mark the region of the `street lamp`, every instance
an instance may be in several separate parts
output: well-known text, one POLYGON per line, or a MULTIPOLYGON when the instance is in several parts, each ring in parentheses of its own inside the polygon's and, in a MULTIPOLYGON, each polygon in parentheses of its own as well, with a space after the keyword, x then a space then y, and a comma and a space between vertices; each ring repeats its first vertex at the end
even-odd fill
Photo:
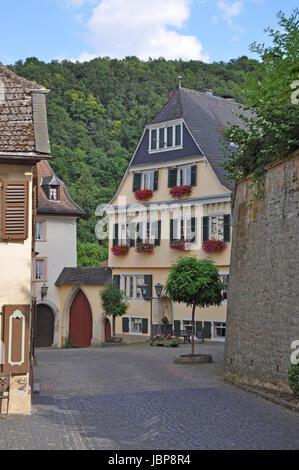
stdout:
POLYGON ((150 336, 152 339, 152 301, 155 299, 159 299, 162 293, 163 286, 159 283, 158 283, 154 286, 155 288, 156 293, 157 297, 153 297, 148 295, 148 291, 149 285, 146 283, 142 283, 140 286, 143 298, 145 299, 143 300, 150 300, 150 306, 151 304, 150 311, 150 336))
POLYGON ((47 296, 48 288, 48 286, 44 283, 41 288, 41 296, 42 300, 47 296))

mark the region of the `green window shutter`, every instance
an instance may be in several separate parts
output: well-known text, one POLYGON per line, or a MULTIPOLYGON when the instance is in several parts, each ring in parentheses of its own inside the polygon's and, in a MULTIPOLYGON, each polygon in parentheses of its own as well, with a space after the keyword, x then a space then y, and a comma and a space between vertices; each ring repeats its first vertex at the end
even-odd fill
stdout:
POLYGON ((197 184, 197 165, 193 165, 191 168, 191 186, 196 186, 197 184))
POLYGON ((135 246, 135 223, 132 222, 128 224, 129 243, 130 248, 135 246))
POLYGON ((119 245, 118 244, 119 230, 119 226, 118 224, 114 224, 113 229, 113 234, 114 232, 113 239, 113 246, 119 245))
POLYGON ((180 320, 174 320, 174 335, 176 336, 180 336, 180 320))
POLYGON ((225 214, 224 217, 224 237, 223 241, 225 242, 229 242, 230 240, 230 214, 225 214))
POLYGON ((171 188, 177 186, 177 169, 175 168, 170 168, 168 171, 168 187, 171 188))
POLYGON ((202 338, 202 322, 200 321, 196 321, 195 329, 195 333, 197 338, 202 338))
POLYGON ((114 275, 113 278, 113 282, 115 286, 119 289, 120 289, 120 275, 114 275))
POLYGON ((148 319, 142 319, 142 332, 143 334, 147 334, 148 332, 148 319))
POLYGON ((196 219, 195 217, 191 217, 191 233, 193 234, 191 240, 192 244, 194 241, 195 243, 197 239, 196 226, 196 219))
POLYGON ((160 246, 161 238, 161 220, 157 221, 155 221, 152 223, 156 225, 155 230, 155 235, 156 233, 154 245, 156 246, 160 246))
POLYGON ((129 331, 129 319, 127 317, 123 317, 122 320, 122 330, 124 333, 128 333, 129 331))
POLYGON ((156 170, 154 173, 154 185, 153 189, 154 191, 158 190, 158 184, 159 170, 156 170))
POLYGON ((202 237, 203 241, 205 241, 209 240, 209 216, 204 216, 202 220, 202 224, 203 230, 202 237))
POLYGON ((174 223, 173 219, 170 219, 170 241, 174 240, 173 239, 173 227, 174 223))
POLYGON ((152 275, 145 275, 144 278, 144 282, 149 285, 148 289, 148 293, 149 297, 146 297, 145 300, 150 300, 150 297, 152 297, 152 275))
POLYGON ((205 321, 204 324, 204 338, 209 338, 207 339, 211 338, 211 322, 207 321, 205 321))
POLYGON ((132 191, 134 192, 141 188, 141 180, 142 174, 140 173, 134 173, 133 176, 133 186, 132 191))

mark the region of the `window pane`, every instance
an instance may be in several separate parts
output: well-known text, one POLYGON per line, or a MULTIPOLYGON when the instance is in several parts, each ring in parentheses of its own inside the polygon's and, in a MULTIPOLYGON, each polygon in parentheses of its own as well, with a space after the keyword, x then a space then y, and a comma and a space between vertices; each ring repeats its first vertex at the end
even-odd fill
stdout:
POLYGON ((151 150, 153 150, 157 148, 157 129, 153 129, 151 132, 151 150))
POLYGON ((43 280, 44 278, 44 260, 36 260, 36 269, 35 276, 36 280, 43 280))
POLYGON ((167 147, 169 147, 173 146, 173 127, 168 127, 167 130, 167 147))
POLYGON ((175 144, 176 146, 181 145, 181 124, 175 126, 175 144))
POLYGON ((186 169, 185 167, 185 179, 184 184, 187 185, 191 185, 191 167, 187 167, 186 169))
POLYGON ((165 144, 164 139, 164 128, 160 128, 159 131, 159 148, 164 148, 165 144))
POLYGON ((154 173, 146 173, 143 175, 144 179, 144 185, 143 189, 153 190, 154 184, 154 173))
POLYGON ((44 236, 43 238, 43 222, 37 222, 36 225, 36 240, 43 240, 44 236))

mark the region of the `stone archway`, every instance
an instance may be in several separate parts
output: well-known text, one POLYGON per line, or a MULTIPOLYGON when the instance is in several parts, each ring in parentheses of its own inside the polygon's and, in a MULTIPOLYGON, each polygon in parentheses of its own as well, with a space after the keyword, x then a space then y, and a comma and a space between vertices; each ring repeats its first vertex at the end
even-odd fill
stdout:
POLYGON ((54 313, 52 309, 49 305, 43 303, 37 304, 34 338, 34 348, 45 347, 50 347, 53 345, 54 335, 54 326, 55 318, 54 313))

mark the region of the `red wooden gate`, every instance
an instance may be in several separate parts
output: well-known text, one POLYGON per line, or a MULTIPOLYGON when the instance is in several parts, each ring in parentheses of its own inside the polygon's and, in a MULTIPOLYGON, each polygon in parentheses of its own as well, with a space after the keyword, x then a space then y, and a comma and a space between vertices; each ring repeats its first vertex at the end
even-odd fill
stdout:
POLYGON ((76 295, 71 306, 70 313, 70 322, 69 327, 73 345, 78 348, 82 347, 88 347, 91 345, 92 333, 92 316, 90 306, 88 301, 84 293, 80 290, 76 295))
POLYGON ((107 341, 110 337, 111 339, 111 326, 110 322, 108 318, 106 318, 105 321, 105 341, 107 341))

